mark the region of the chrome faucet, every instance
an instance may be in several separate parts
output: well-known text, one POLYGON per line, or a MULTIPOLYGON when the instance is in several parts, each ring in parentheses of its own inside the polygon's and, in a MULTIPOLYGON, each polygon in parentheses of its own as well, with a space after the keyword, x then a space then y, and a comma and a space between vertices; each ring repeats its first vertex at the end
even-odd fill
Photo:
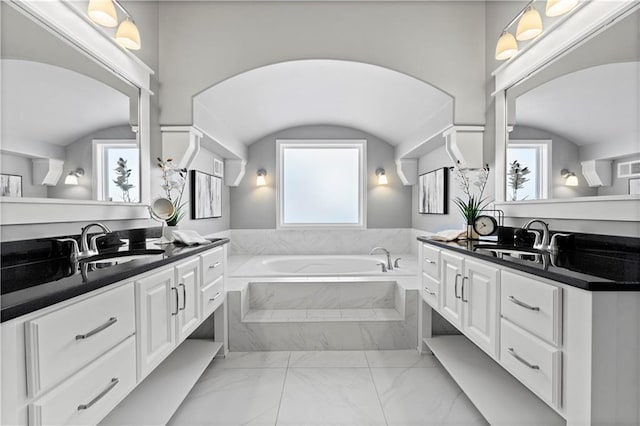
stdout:
POLYGON ((97 245, 96 239, 100 237, 112 232, 109 227, 100 223, 97 222, 89 224, 83 228, 80 240, 81 242, 81 252, 77 256, 78 259, 80 259, 92 256, 98 254, 97 245), (90 244, 88 240, 88 232, 92 227, 97 227, 101 228, 104 233, 93 237, 90 244))
POLYGON ((529 221, 524 225, 523 229, 534 232, 535 234, 535 238, 533 246, 534 249, 543 250, 549 250, 549 228, 547 223, 539 219, 534 219, 529 221), (534 223, 538 223, 543 226, 543 230, 531 229, 530 228, 534 223))
POLYGON ((376 251, 381 251, 385 254, 387 259, 387 263, 386 266, 387 270, 393 270, 394 268, 392 263, 391 258, 390 252, 386 249, 382 247, 375 247, 370 251, 369 255, 373 255, 376 251))

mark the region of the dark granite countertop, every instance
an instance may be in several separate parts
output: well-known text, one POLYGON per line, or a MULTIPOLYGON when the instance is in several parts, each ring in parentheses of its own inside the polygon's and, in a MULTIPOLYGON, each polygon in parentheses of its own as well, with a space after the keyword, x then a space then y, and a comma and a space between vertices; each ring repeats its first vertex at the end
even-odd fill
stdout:
POLYGON ((126 279, 228 243, 229 239, 213 239, 211 244, 195 246, 179 246, 172 244, 160 246, 148 241, 145 246, 138 245, 130 249, 140 250, 163 249, 162 253, 143 258, 126 261, 106 268, 93 270, 85 265, 79 266, 72 264, 67 257, 61 257, 37 260, 32 262, 13 264, 6 262, 2 268, 1 323, 35 311, 126 279))
POLYGON ((584 247, 561 250, 556 256, 545 253, 530 258, 536 257, 537 261, 522 259, 516 256, 502 255, 494 255, 491 251, 481 249, 493 244, 497 247, 509 247, 517 249, 518 247, 484 241, 442 242, 433 240, 425 236, 419 236, 419 241, 520 271, 528 273, 589 291, 640 291, 640 254, 635 250, 608 248, 590 248, 584 247))

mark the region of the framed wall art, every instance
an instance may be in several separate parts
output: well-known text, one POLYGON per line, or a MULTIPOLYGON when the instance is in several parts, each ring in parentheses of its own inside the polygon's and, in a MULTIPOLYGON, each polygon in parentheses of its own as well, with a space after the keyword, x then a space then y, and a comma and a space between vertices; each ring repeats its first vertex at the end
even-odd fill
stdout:
POLYGON ((637 179, 629 179, 629 194, 632 195, 640 195, 640 178, 635 178, 637 179))
POLYGON ((192 219, 218 218, 222 216, 222 178, 195 170, 191 170, 191 215, 192 219))
POLYGON ((22 176, 16 175, 4 174, 0 174, 0 196, 5 197, 22 197, 22 176))
POLYGON ((448 206, 448 168, 441 168, 421 175, 419 177, 419 214, 447 214, 448 206))

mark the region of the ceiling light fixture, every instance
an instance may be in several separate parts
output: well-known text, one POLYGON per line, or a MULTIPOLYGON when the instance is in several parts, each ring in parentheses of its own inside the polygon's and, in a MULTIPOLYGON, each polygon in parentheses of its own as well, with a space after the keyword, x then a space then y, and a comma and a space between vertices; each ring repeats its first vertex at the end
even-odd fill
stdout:
POLYGON ((66 177, 64 183, 67 185, 76 185, 80 184, 78 178, 84 175, 84 170, 81 168, 79 168, 75 170, 70 172, 69 173, 66 177))
POLYGON ((375 172, 378 178, 378 184, 381 185, 387 185, 388 183, 388 181, 385 170, 382 168, 378 168, 375 172))
POLYGON ((256 184, 256 186, 265 186, 266 184, 266 180, 265 175, 266 177, 267 173, 265 169, 259 169, 257 173, 256 184))
POLYGON ((90 0, 87 13, 91 21, 99 25, 107 27, 118 27, 115 38, 120 45, 130 50, 139 50, 141 46, 139 31, 130 13, 120 4, 118 0, 90 0), (115 5, 125 14, 125 19, 118 25, 118 18, 115 5))
POLYGON ((568 186, 577 186, 579 185, 579 181, 575 173, 571 172, 567 169, 562 169, 561 172, 562 177, 565 178, 565 185, 568 186))

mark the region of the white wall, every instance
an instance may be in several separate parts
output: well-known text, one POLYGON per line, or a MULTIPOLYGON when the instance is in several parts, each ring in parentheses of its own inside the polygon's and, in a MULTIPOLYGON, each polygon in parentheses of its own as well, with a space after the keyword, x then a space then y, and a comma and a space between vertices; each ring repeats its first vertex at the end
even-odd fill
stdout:
POLYGON ((33 179, 33 164, 32 159, 5 153, 2 153, 1 157, 0 172, 4 174, 8 174, 22 176, 22 189, 23 197, 47 197, 47 187, 38 184, 34 184, 33 179))
POLYGON ((353 129, 335 126, 304 126, 283 131, 266 137, 249 146, 247 172, 240 185, 231 189, 231 210, 233 214, 231 224, 231 229, 274 229, 276 225, 276 139, 367 139, 367 228, 407 228, 411 226, 411 188, 403 186, 395 171, 393 147, 384 141, 372 135, 353 129), (385 168, 389 183, 385 186, 377 185, 375 171, 379 167, 385 168), (267 171, 267 185, 263 187, 256 187, 256 173, 261 167, 267 171))

